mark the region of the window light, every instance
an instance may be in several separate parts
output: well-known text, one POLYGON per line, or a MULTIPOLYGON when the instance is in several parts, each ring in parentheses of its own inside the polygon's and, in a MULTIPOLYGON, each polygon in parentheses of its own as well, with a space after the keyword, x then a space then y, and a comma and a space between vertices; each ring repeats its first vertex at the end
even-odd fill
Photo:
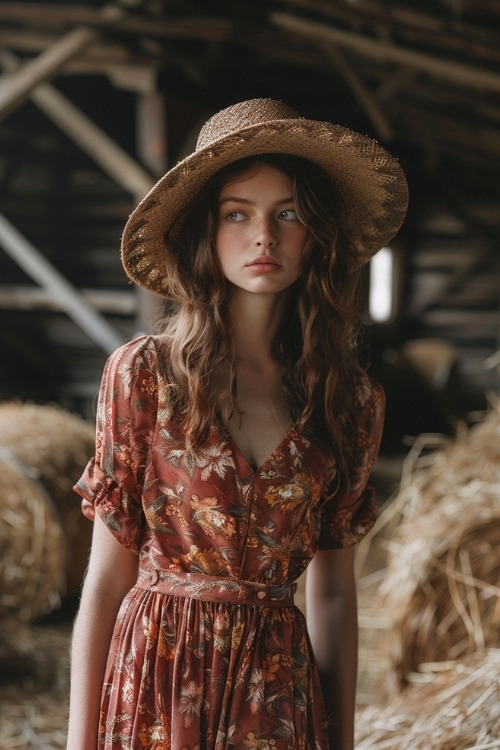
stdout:
POLYGON ((394 294, 394 255, 392 250, 388 247, 384 247, 374 255, 370 262, 369 285, 369 313, 373 322, 380 323, 386 322, 390 320, 393 314, 394 294))

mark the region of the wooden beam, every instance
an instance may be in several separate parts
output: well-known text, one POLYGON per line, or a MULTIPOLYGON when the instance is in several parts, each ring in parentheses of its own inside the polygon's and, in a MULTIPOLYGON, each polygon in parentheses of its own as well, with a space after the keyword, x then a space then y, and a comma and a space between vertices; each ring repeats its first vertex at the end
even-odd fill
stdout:
MULTIPOLYGON (((486 64, 500 60, 500 51, 498 47, 498 35, 495 23, 480 26, 468 21, 463 20, 457 25, 450 16, 438 14, 433 15, 409 8, 404 1, 400 4, 394 3, 386 4, 379 1, 359 0, 352 2, 335 3, 330 0, 286 0, 289 13, 293 7, 322 17, 325 22, 331 21, 332 25, 349 24, 354 28, 374 28, 382 26, 390 33, 396 33, 408 43, 414 42, 416 46, 423 44, 427 47, 431 46, 463 57, 472 55, 477 59, 482 59, 486 64)), ((484 0, 483 8, 477 7, 477 0, 470 0, 474 11, 467 14, 469 18, 482 12, 488 13, 488 18, 500 14, 500 3, 496 2, 496 7, 492 7, 492 0, 484 0)))
MULTIPOLYGON (((11 310, 40 310, 57 312, 64 310, 61 300, 45 289, 38 286, 16 285, 0 285, 0 309, 11 310)), ((133 316, 137 310, 137 298, 135 290, 125 291, 113 289, 102 290, 94 289, 80 289, 81 299, 93 309, 106 314, 122 316, 133 316)))
MULTIPOLYGON (((89 27, 79 27, 74 29, 35 58, 30 60, 13 72, 3 76, 0 80, 0 117, 5 115, 26 100, 31 92, 37 85, 54 77, 67 63, 71 59, 76 56, 92 42, 97 38, 97 32, 89 27)), ((111 20, 119 18, 123 13, 123 9, 111 3, 103 7, 99 12, 102 17, 111 20)))
MULTIPOLYGON (((136 201, 141 200, 154 184, 152 177, 122 148, 69 100, 48 83, 40 84, 30 92, 31 98, 40 109, 54 122, 91 158, 122 187, 133 195, 136 201)), ((10 53, 0 53, 0 64, 11 67, 16 65, 16 58, 10 53)))
POLYGON ((393 74, 385 76, 382 80, 377 89, 377 100, 382 101, 391 100, 402 91, 406 90, 411 85, 412 85, 417 74, 415 70, 407 68, 402 69, 396 69, 393 74))
POLYGON ((438 147, 441 152, 457 154, 462 162, 482 155, 489 160, 489 165, 497 170, 500 157, 500 133, 498 127, 487 127, 479 123, 461 121, 457 125, 457 120, 438 113, 434 110, 430 110, 400 101, 395 99, 391 104, 391 112, 394 122, 399 124, 399 132, 403 134, 406 141, 413 142, 418 146, 433 144, 438 147))
POLYGON ((312 39, 316 42, 328 42, 351 50, 359 54, 375 60, 387 63, 394 63, 419 70, 432 76, 450 81, 463 87, 479 88, 500 93, 500 74, 451 60, 445 60, 408 49, 335 28, 326 24, 308 20, 280 12, 270 13, 270 21, 281 29, 300 37, 312 39))
MULTIPOLYGON (((36 32, 30 29, 11 29, 0 26, 0 46, 28 55, 38 55, 58 41, 56 33, 42 33, 38 28, 36 32)), ((81 51, 79 58, 90 61, 94 60, 98 63, 125 63, 134 59, 134 54, 124 45, 120 45, 115 42, 105 42, 97 38, 81 51)), ((76 64, 74 57, 66 62, 65 72, 76 64)), ((151 65, 155 64, 151 60, 151 65)))
POLYGON ((58 300, 61 306, 74 321, 88 336, 94 342, 109 354, 123 343, 123 338, 108 322, 105 318, 84 301, 78 291, 6 218, 0 214, 0 244, 4 249, 25 272, 37 283, 48 291, 49 295, 58 300))
POLYGON ((390 141, 393 136, 393 130, 389 121, 378 104, 375 99, 369 92, 364 83, 334 46, 330 45, 321 44, 321 48, 326 57, 333 63, 350 88, 355 98, 367 115, 380 139, 386 141, 390 141))
POLYGON ((69 26, 85 26, 96 30, 112 25, 114 29, 139 36, 145 36, 213 41, 225 39, 232 39, 234 27, 231 19, 192 15, 178 18, 161 15, 155 18, 145 17, 138 14, 132 15, 126 13, 125 8, 113 5, 97 9, 83 5, 43 3, 39 4, 10 2, 3 0, 0 4, 0 21, 6 21, 10 23, 21 23, 39 29, 58 28, 62 31, 69 26), (105 11, 109 7, 122 12, 114 16, 105 11))
POLYGON ((95 33, 92 29, 81 28, 74 30, 53 45, 37 57, 29 61, 13 73, 3 76, 0 80, 0 117, 3 117, 16 108, 28 98, 31 91, 39 84, 55 76, 65 65, 70 58, 78 54, 95 39, 95 33))

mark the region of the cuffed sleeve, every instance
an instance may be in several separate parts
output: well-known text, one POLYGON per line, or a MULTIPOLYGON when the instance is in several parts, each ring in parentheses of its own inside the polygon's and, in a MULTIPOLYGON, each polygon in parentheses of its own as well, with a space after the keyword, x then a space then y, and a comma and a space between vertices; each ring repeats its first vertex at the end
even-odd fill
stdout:
POLYGON ((143 515, 141 501, 144 476, 149 456, 157 411, 157 379, 153 362, 155 352, 151 337, 140 337, 116 350, 109 358, 104 369, 99 395, 96 423, 96 454, 89 462, 82 476, 75 486, 75 491, 94 505, 96 511, 117 539, 126 547, 136 552, 143 521, 143 515))

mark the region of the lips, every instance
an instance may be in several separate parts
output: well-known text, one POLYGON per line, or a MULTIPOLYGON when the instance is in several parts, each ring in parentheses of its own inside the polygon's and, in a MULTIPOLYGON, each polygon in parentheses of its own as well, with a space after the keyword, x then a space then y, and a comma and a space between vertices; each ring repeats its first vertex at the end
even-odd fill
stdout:
POLYGON ((269 272, 278 270, 281 268, 281 264, 275 259, 269 256, 259 256, 246 265, 251 270, 259 272, 269 272))

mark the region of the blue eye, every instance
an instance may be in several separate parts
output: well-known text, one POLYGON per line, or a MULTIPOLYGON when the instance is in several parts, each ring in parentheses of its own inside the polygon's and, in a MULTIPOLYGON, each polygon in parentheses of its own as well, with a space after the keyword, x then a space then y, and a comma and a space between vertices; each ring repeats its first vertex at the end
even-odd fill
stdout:
POLYGON ((286 220, 296 221, 297 219, 297 215, 295 211, 291 209, 287 209, 280 212, 280 213, 278 218, 286 220))
POLYGON ((227 219, 231 222, 235 222, 240 221, 244 219, 244 215, 242 212, 236 211, 230 211, 226 216, 227 219))

